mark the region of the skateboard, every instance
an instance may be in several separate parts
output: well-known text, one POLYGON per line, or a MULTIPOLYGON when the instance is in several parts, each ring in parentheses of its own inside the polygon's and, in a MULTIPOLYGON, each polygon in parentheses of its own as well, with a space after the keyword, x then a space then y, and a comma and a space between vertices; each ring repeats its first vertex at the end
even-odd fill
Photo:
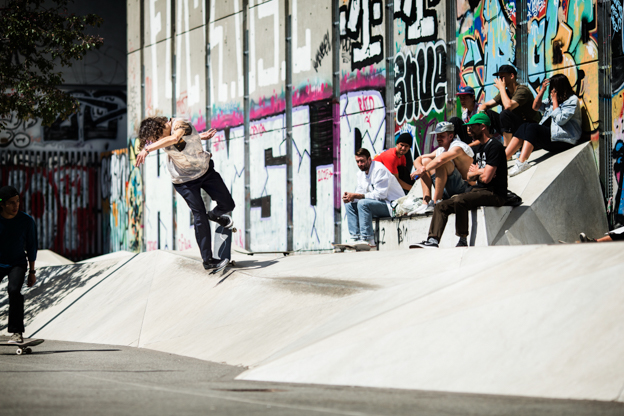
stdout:
POLYGON ((219 268, 213 270, 209 274, 216 274, 221 272, 231 264, 231 251, 232 233, 238 230, 234 227, 230 228, 226 228, 220 225, 215 229, 215 239, 214 246, 213 255, 220 260, 228 258, 229 262, 219 268))
POLYGON ((287 251, 250 251, 239 248, 234 248, 234 252, 235 251, 239 253, 248 255, 252 256, 255 254, 282 254, 285 256, 287 256, 293 252, 287 251))
POLYGON ((333 244, 336 253, 337 252, 343 252, 346 250, 353 250, 357 252, 362 251, 370 251, 371 249, 370 245, 366 243, 360 243, 358 244, 333 244))
POLYGON ((39 345, 45 341, 42 339, 32 339, 21 343, 16 343, 0 342, 0 346, 8 346, 17 347, 16 351, 16 355, 28 354, 32 354, 32 349, 29 347, 39 345))

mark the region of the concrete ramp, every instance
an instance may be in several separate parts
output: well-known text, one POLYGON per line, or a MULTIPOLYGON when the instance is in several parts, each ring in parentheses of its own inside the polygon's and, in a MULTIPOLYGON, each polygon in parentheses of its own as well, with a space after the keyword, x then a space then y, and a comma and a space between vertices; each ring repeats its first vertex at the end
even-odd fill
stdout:
MULTIPOLYGON (((470 246, 536 244, 547 244, 556 243, 560 240, 570 242, 578 241, 578 234, 582 231, 590 235, 599 236, 608 231, 604 204, 593 149, 591 143, 586 143, 559 154, 552 155, 542 150, 534 152, 529 160, 533 167, 527 171, 509 179, 509 189, 522 197, 524 203, 518 207, 485 207, 472 211, 470 218, 470 246)), ((409 217, 379 220, 379 250, 389 250, 403 248, 426 239, 431 219, 427 217, 409 217)), ((458 241, 455 232, 455 216, 451 215, 441 242, 441 247, 454 247, 458 241)))
POLYGON ((240 379, 432 390, 459 392, 624 401, 624 324, 621 318, 624 313, 624 243, 508 246, 313 255, 238 258, 239 267, 221 276, 208 275, 192 255, 158 251, 71 266, 74 274, 56 272, 56 279, 47 277, 27 294, 29 315, 27 335, 51 339, 142 347, 218 362, 251 367, 240 379), (36 303, 46 301, 44 288, 55 298, 37 311, 36 303), (67 297, 60 297, 67 282, 67 297))

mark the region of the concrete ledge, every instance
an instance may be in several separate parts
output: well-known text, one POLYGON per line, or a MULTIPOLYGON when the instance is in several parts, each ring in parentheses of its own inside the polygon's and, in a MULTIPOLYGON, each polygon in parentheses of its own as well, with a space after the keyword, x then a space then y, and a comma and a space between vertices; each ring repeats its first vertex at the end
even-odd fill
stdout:
MULTIPOLYGON (((509 189, 522 197, 524 203, 517 208, 505 207, 483 207, 473 211, 470 216, 470 231, 469 242, 470 246, 534 244, 552 244, 560 240, 570 242, 576 241, 580 231, 599 236, 608 231, 605 209, 591 143, 586 143, 561 154, 551 155, 544 151, 535 151, 530 158, 533 168, 515 177, 509 179, 509 189)), ((427 238, 431 217, 414 217, 384 218, 377 220, 376 228, 378 232, 379 250, 404 249, 427 238)), ((454 231, 455 217, 451 214, 444 234, 440 243, 440 247, 454 247, 458 241, 454 231)))

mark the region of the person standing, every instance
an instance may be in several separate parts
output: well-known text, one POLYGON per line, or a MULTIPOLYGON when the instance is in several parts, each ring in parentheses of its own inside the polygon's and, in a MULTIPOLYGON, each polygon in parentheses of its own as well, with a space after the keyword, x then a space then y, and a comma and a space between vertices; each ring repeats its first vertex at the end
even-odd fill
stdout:
POLYGON ((8 275, 9 314, 8 321, 8 332, 12 334, 8 343, 23 343, 24 321, 24 297, 21 292, 27 274, 28 275, 27 286, 31 287, 36 283, 35 266, 38 244, 37 233, 34 219, 19 209, 20 200, 18 191, 13 186, 6 186, 0 189, 0 282, 8 275))
POLYGON ((177 118, 169 119, 162 117, 148 117, 141 122, 139 133, 139 146, 140 152, 137 156, 135 166, 139 166, 143 163, 150 152, 162 148, 168 156, 167 161, 167 166, 172 178, 174 188, 186 201, 193 214, 196 239, 201 253, 204 269, 219 269, 228 264, 230 259, 214 259, 212 255, 210 226, 208 220, 216 222, 226 228, 231 228, 233 224, 232 218, 227 214, 235 208, 235 204, 230 193, 219 174, 214 168, 214 162, 211 158, 211 154, 203 149, 201 140, 209 140, 216 134, 216 130, 212 129, 199 135, 193 125, 186 120, 177 118), (208 213, 200 193, 202 188, 217 203, 216 207, 208 213))

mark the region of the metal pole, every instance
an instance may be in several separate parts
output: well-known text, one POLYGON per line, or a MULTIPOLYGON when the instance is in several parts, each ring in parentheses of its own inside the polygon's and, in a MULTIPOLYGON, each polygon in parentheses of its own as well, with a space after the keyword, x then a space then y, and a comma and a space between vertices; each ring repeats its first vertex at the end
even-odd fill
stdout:
POLYGON ((386 7, 385 25, 386 39, 385 45, 386 51, 386 92, 385 96, 386 114, 386 128, 385 147, 388 148, 394 147, 394 129, 395 125, 394 110, 394 57, 394 5, 392 0, 386 0, 386 7))
POLYGON ((251 205, 250 182, 250 113, 249 90, 249 24, 248 20, 249 4, 248 0, 243 0, 243 22, 244 30, 243 43, 244 89, 244 160, 245 164, 244 171, 245 197, 245 248, 250 251, 251 235, 251 205))
MULTIPOLYGON (((599 130, 600 134, 599 143, 599 174, 605 200, 608 201, 613 197, 613 164, 612 155, 613 147, 612 136, 613 132, 612 115, 612 60, 611 39, 612 35, 611 30, 611 0, 599 0, 597 6, 597 18, 599 22, 598 37, 599 77, 599 130)), ((614 212, 607 215, 608 224, 610 229, 614 226, 614 212)))
POLYGON ((528 32, 527 11, 528 7, 527 0, 519 0, 516 2, 517 18, 517 27, 516 34, 517 32, 516 53, 516 64, 518 72, 518 82, 525 84, 528 82, 528 32))
POLYGON ((286 55, 285 70, 285 78, 286 86, 285 95, 286 141, 287 173, 287 251, 293 251, 293 174, 292 151, 292 56, 292 31, 291 0, 285 0, 285 17, 286 21, 285 28, 286 32, 285 39, 285 51, 286 55))
POLYGON ((341 199, 341 159, 340 136, 340 14, 339 10, 340 4, 340 0, 332 0, 332 66, 333 74, 332 87, 333 85, 332 98, 333 132, 333 165, 334 175, 333 179, 334 189, 334 242, 338 244, 342 242, 341 234, 342 230, 342 217, 341 210, 342 206, 341 199))
MULTIPOLYGON (((177 117, 177 104, 176 71, 177 67, 176 56, 176 1, 172 0, 171 5, 171 25, 172 29, 171 38, 172 60, 171 64, 172 76, 172 116, 173 118, 177 117)), ((172 233, 172 238, 171 249, 176 251, 176 235, 177 223, 176 219, 177 215, 176 192, 172 183, 171 187, 172 199, 172 225, 171 229, 172 233)))
POLYGON ((446 23, 446 38, 447 42, 446 61, 447 101, 446 110, 447 120, 456 115, 457 70, 456 63, 456 18, 456 1, 452 0, 447 0, 447 16, 450 16, 446 23))
MULTIPOLYGON (((141 120, 145 119, 146 98, 145 83, 144 44, 145 38, 144 33, 145 29, 144 16, 145 11, 144 6, 144 1, 140 0, 140 54, 141 76, 141 101, 140 106, 141 110, 141 120)), ((142 197, 141 205, 143 208, 143 212, 145 212, 145 169, 143 164, 139 169, 141 174, 141 185, 143 188, 141 193, 142 197)), ((145 235, 146 216, 144 213, 141 217, 142 220, 141 229, 142 230, 139 251, 144 250, 146 246, 145 235)), ((132 152, 134 152, 135 146, 133 146, 132 152)))
POLYGON ((210 33, 210 0, 205 0, 204 5, 206 18, 205 25, 205 48, 206 56, 205 71, 206 71, 205 75, 206 91, 205 95, 206 105, 205 109, 206 113, 206 126, 208 131, 211 127, 211 97, 210 93, 211 89, 211 81, 210 77, 211 65, 211 56, 210 33))

